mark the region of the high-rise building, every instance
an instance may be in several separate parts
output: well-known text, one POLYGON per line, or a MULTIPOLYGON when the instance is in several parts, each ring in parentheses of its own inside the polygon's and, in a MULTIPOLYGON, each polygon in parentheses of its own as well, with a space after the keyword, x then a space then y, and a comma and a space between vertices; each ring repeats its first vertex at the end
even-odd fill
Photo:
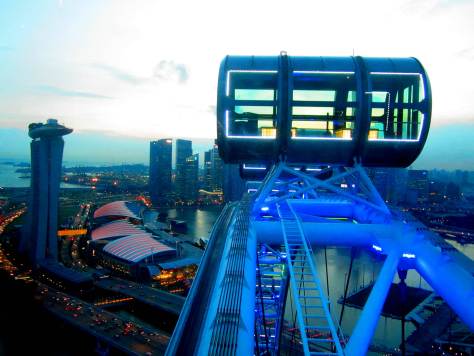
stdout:
POLYGON ((383 200, 387 202, 389 193, 390 185, 390 174, 389 169, 385 168, 381 168, 377 167, 377 168, 368 168, 368 174, 377 190, 383 200))
POLYGON ((153 205, 158 205, 166 202, 172 190, 171 180, 172 162, 172 139, 162 139, 160 140, 150 142, 149 190, 151 199, 153 205))
POLYGON ((222 192, 223 190, 224 172, 224 163, 220 157, 219 155, 217 146, 215 146, 212 150, 213 169, 212 180, 212 187, 213 191, 218 191, 222 192))
POLYGON ((184 171, 184 176, 185 184, 182 198, 184 201, 193 202, 197 199, 198 191, 198 182, 199 160, 199 154, 195 154, 186 158, 185 166, 184 171))
POLYGON ((424 170, 408 170, 407 183, 407 195, 406 200, 409 204, 413 205, 426 204, 429 199, 429 186, 428 171, 424 170))
POLYGON ((175 182, 176 192, 179 198, 184 199, 186 187, 186 163, 188 157, 192 156, 192 141, 181 139, 176 139, 176 177, 175 182))
POLYGON ((203 184, 203 188, 207 191, 211 191, 212 187, 212 150, 211 150, 204 152, 204 157, 203 184))
POLYGON ((223 171, 224 167, 223 162, 219 155, 217 145, 205 153, 204 170, 204 186, 206 191, 213 192, 222 192, 223 188, 223 171))
POLYGON ((431 180, 430 178, 429 187, 429 202, 432 204, 440 204, 444 202, 446 198, 446 183, 441 181, 435 180, 431 180))
POLYGON ((405 199, 407 174, 406 169, 400 168, 383 168, 377 167, 377 168, 368 168, 368 174, 383 200, 390 204, 396 205, 405 199))
POLYGON ((446 194, 445 194, 447 199, 456 201, 460 199, 461 195, 461 190, 459 185, 455 183, 451 182, 449 182, 446 186, 446 194))
POLYGON ((57 261, 58 247, 57 233, 59 193, 64 143, 62 136, 69 134, 74 130, 59 124, 56 119, 48 119, 46 124, 34 123, 29 125, 29 135, 32 139, 31 144, 31 182, 30 199, 28 209, 28 226, 22 238, 20 249, 24 252, 28 252, 34 265, 44 260, 57 261))
POLYGON ((461 186, 465 186, 465 185, 469 184, 469 172, 467 171, 460 170, 456 170, 454 174, 455 176, 455 183, 461 186))

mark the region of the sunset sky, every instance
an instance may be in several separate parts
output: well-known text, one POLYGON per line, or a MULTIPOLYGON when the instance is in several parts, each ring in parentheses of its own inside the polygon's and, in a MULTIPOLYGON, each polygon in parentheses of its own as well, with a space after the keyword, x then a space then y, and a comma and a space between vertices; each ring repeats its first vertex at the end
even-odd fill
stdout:
POLYGON ((127 138, 155 139, 162 137, 182 137, 211 139, 215 137, 215 108, 218 64, 226 54, 278 55, 282 49, 292 55, 313 55, 414 56, 422 62, 430 77, 433 94, 433 110, 432 127, 467 127, 474 137, 474 1, 465 0, 357 1, 188 1, 105 0, 101 1, 0 0, 0 130, 25 129, 27 124, 53 117, 75 129, 75 133, 127 138))

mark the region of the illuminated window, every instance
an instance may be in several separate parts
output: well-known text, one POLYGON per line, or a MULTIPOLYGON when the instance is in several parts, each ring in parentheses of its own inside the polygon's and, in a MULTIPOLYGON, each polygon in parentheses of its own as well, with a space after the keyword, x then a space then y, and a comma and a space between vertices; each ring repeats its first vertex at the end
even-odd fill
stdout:
POLYGON ((234 93, 235 95, 235 100, 260 100, 273 101, 274 97, 274 90, 267 90, 261 89, 263 90, 255 89, 235 89, 234 93))
POLYGON ((334 102, 336 93, 335 90, 293 90, 293 100, 296 101, 329 101, 334 102))
POLYGON ((272 137, 276 137, 276 130, 275 128, 263 127, 261 129, 262 136, 272 137))
POLYGON ((302 107, 294 106, 292 109, 292 114, 296 116, 301 115, 328 116, 334 116, 334 108, 332 107, 302 107))
POLYGON ((298 72, 293 72, 292 115, 292 139, 322 139, 326 138, 339 139, 351 139, 357 104, 356 101, 356 85, 354 73, 350 72, 334 72, 312 71, 298 72))

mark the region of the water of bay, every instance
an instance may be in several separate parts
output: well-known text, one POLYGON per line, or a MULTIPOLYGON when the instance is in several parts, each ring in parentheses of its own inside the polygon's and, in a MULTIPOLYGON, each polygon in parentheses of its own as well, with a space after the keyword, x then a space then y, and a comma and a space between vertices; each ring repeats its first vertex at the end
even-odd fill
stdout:
MULTIPOLYGON (((7 188, 23 188, 30 187, 30 178, 25 178, 30 175, 28 174, 16 172, 17 169, 25 167, 20 167, 10 164, 0 163, 0 187, 7 188)), ((62 182, 60 186, 62 188, 83 188, 84 186, 72 184, 64 183, 62 182)))

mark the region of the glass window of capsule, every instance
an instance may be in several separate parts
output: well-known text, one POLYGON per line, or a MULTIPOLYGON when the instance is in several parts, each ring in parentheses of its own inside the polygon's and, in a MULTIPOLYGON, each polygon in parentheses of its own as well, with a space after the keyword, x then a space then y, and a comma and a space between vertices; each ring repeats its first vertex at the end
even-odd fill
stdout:
POLYGON ((316 139, 321 138, 344 139, 351 139, 355 121, 355 115, 357 104, 355 72, 320 71, 292 71, 293 86, 291 102, 292 108, 291 114, 292 118, 291 139, 316 139))
POLYGON ((259 71, 229 70, 227 73, 227 80, 226 95, 233 100, 233 104, 230 109, 225 111, 226 119, 226 136, 232 138, 240 138, 244 137, 248 138, 265 139, 271 139, 276 137, 276 115, 277 85, 277 71, 259 71))
POLYGON ((368 140, 419 140, 423 123, 424 115, 422 111, 422 104, 425 92, 421 73, 399 73, 371 72, 369 75, 369 91, 365 94, 370 96, 370 127, 368 135, 368 140))

